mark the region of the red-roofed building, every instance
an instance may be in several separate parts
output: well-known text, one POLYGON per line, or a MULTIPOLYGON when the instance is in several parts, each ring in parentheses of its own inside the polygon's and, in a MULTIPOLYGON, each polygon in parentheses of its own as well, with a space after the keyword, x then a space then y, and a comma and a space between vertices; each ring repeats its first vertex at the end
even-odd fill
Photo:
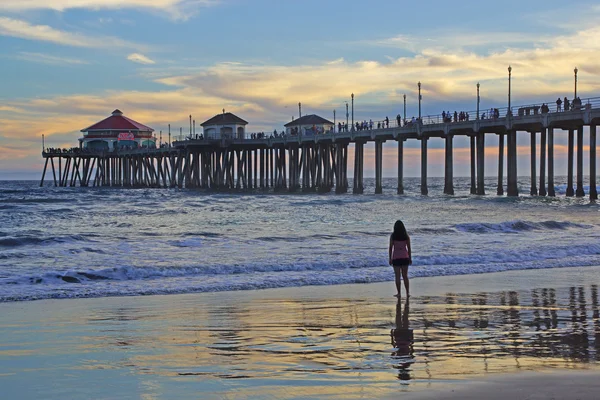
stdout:
POLYGON ((153 129, 137 122, 124 116, 122 112, 118 109, 113 111, 111 116, 87 128, 80 130, 85 134, 79 139, 80 147, 84 148, 110 150, 117 148, 128 147, 132 148, 143 147, 156 148, 156 138, 153 134, 153 129))

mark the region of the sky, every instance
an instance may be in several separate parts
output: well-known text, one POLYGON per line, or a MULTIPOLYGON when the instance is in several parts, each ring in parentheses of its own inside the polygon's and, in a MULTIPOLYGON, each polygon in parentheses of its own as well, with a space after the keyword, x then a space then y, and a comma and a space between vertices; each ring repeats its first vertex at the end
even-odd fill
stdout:
MULTIPOLYGON (((559 96, 573 97, 574 67, 578 68, 578 93, 582 99, 600 96, 600 5, 595 1, 507 0, 500 2, 422 0, 416 3, 393 0, 303 0, 0 0, 0 179, 40 179, 42 168, 42 134, 47 147, 77 147, 80 130, 106 117, 117 108, 133 119, 165 133, 168 127, 189 129, 189 114, 200 124, 225 109, 249 121, 248 132, 281 130, 297 114, 300 101, 303 114, 317 114, 332 120, 335 109, 339 121, 352 92, 355 96, 355 120, 381 119, 401 113, 404 93, 407 97, 407 117, 418 115, 417 82, 422 82, 422 115, 476 109, 476 83, 481 83, 481 109, 507 106, 508 66, 512 66, 512 105, 552 102, 559 96)), ((469 175, 467 140, 455 141, 455 176, 469 175)), ((430 176, 443 175, 443 141, 431 139, 430 176)), ((407 143, 405 176, 419 176, 419 143, 407 143)), ((519 172, 525 174, 529 169, 528 136, 519 135, 519 172)), ((486 174, 494 176, 497 139, 491 137, 486 143, 486 174)), ((395 160, 393 142, 385 148, 384 176, 395 176, 395 160)), ((565 168, 564 135, 557 135, 557 175, 565 168)), ((365 164, 365 177, 373 173, 374 165, 365 164)))

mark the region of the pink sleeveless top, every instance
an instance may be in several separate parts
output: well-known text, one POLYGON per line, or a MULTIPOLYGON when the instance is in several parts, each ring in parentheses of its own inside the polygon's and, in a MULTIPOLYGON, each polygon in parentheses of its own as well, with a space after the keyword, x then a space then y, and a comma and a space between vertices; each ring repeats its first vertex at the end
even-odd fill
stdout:
POLYGON ((408 250, 407 245, 407 241, 393 241, 393 251, 392 258, 393 260, 400 259, 405 259, 409 258, 408 250))

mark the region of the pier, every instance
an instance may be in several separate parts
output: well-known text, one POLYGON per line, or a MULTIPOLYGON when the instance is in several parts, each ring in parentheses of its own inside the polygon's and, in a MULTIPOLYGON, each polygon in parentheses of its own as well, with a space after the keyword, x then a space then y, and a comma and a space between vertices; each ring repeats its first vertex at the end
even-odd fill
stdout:
POLYGON ((590 199, 597 200, 596 181, 596 127, 600 121, 600 97, 578 100, 569 110, 541 109, 538 104, 497 109, 482 119, 479 111, 466 113, 469 117, 460 122, 441 115, 425 116, 413 122, 399 119, 375 122, 375 127, 359 130, 349 127, 348 131, 331 131, 311 135, 299 134, 270 137, 245 134, 243 138, 229 138, 199 137, 193 133, 190 122, 190 135, 161 148, 121 149, 112 151, 81 149, 42 151, 45 162, 40 185, 51 170, 54 186, 105 186, 131 188, 175 188, 221 190, 266 190, 296 192, 348 192, 348 147, 353 146, 354 156, 352 193, 363 194, 364 145, 369 142, 375 143, 375 194, 382 192, 383 143, 392 141, 397 143, 397 194, 404 194, 404 141, 419 141, 421 150, 421 194, 427 195, 428 139, 439 138, 445 142, 444 194, 453 195, 453 138, 461 135, 470 139, 471 194, 484 195, 485 138, 491 135, 499 136, 497 195, 518 196, 519 190, 517 184, 517 136, 530 135, 531 195, 555 196, 554 181, 554 136, 559 132, 568 134, 567 196, 585 197, 583 182, 583 152, 584 126, 589 127, 589 151, 590 199), (537 155, 537 138, 539 134, 541 152, 537 155), (507 184, 504 188, 505 165, 507 184), (535 169, 539 158, 540 170, 535 169))

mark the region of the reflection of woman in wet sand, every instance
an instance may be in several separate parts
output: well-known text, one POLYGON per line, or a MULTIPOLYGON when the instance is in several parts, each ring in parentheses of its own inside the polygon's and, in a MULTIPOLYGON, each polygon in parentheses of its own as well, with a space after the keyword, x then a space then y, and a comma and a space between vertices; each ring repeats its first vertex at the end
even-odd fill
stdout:
POLYGON ((395 296, 400 297, 401 293, 401 280, 403 280, 407 296, 409 296, 409 289, 408 266, 412 263, 410 238, 402 221, 397 220, 394 226, 394 230, 390 237, 389 248, 389 265, 393 266, 394 270, 397 293, 395 296))
POLYGON ((390 333, 391 337, 391 343, 394 348, 394 350, 391 356, 400 358, 401 362, 400 364, 395 365, 395 368, 405 372, 399 375, 399 379, 406 380, 410 379, 409 369, 410 365, 414 362, 414 358, 412 354, 412 345, 414 340, 413 331, 409 327, 409 301, 407 298, 406 300, 403 313, 402 309, 401 300, 398 299, 396 310, 396 329, 392 329, 390 333))

